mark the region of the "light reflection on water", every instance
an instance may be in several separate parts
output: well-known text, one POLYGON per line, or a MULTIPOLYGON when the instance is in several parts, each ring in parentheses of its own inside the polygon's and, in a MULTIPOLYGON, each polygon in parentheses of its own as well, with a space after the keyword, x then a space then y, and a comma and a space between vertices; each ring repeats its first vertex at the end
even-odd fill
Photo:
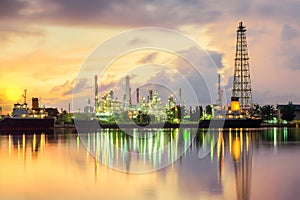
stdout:
POLYGON ((198 130, 188 129, 177 129, 161 130, 155 137, 145 138, 134 138, 114 129, 96 133, 87 133, 86 138, 89 152, 96 152, 96 159, 87 151, 77 135, 68 130, 57 130, 51 134, 38 133, 24 134, 1 134, 0 139, 0 199, 157 199, 268 199, 297 199, 300 195, 299 187, 300 183, 300 129, 270 128, 269 129, 247 130, 216 130, 207 132, 199 129, 195 139, 191 141, 192 136, 198 130), (174 160, 178 153, 182 154, 177 161, 162 169, 151 173, 135 174, 120 172, 106 166, 123 166, 128 169, 140 166, 148 160, 147 166, 155 167, 165 160, 169 162, 174 160), (198 153, 204 149, 211 151, 204 159, 198 153), (191 144, 187 151, 180 151, 177 147, 191 144), (128 152, 135 153, 135 156, 128 157, 128 152), (116 151, 112 146, 122 151, 116 151), (159 152, 154 155, 150 152, 159 152))
POLYGON ((124 132, 118 129, 106 129, 96 132, 87 132, 79 136, 81 141, 89 153, 94 156, 96 160, 100 162, 104 165, 124 172, 133 173, 142 173, 154 171, 165 167, 175 162, 190 146, 197 131, 196 129, 177 129, 139 129, 127 130, 124 132), (128 134, 129 130, 132 133, 128 134))

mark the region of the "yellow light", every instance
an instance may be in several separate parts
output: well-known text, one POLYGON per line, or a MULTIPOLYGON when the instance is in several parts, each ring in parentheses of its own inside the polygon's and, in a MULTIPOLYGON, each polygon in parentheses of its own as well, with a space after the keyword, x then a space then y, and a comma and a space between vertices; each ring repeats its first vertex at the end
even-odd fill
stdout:
POLYGON ((232 145, 232 155, 233 159, 235 162, 239 162, 240 158, 241 150, 241 143, 239 138, 235 138, 234 140, 233 138, 232 145))
POLYGON ((12 101, 16 101, 20 99, 22 95, 22 91, 21 90, 18 86, 14 85, 10 85, 6 90, 6 94, 8 99, 12 101))
POLYGON ((240 110, 240 106, 239 101, 231 101, 231 110, 234 111, 239 111, 240 110))

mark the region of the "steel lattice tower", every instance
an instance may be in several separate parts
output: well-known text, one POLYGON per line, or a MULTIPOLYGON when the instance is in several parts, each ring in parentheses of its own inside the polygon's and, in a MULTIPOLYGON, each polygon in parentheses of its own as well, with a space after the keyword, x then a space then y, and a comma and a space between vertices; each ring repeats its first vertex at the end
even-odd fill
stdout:
POLYGON ((252 105, 252 92, 250 75, 249 66, 249 61, 247 45, 246 36, 245 31, 246 33, 246 28, 241 21, 237 30, 236 54, 235 57, 234 80, 233 83, 232 97, 238 97, 239 99, 240 105, 242 109, 250 109, 252 105))

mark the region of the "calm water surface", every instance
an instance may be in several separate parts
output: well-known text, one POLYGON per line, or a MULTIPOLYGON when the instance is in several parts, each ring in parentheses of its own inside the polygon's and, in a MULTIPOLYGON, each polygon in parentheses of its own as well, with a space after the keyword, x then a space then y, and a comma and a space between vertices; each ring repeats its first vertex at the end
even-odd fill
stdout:
POLYGON ((87 134, 81 138, 69 130, 57 130, 49 134, 31 132, 26 134, 18 133, 1 133, 0 138, 0 200, 23 199, 64 199, 124 199, 128 200, 159 199, 181 200, 186 199, 275 199, 299 199, 300 195, 300 129, 286 128, 270 128, 268 129, 246 130, 232 130, 198 131, 196 136, 193 140, 195 130, 185 129, 160 130, 151 140, 127 135, 120 131, 112 130, 87 134), (136 174, 128 173, 113 169, 110 167, 131 171, 142 168, 148 170, 162 166, 166 160, 173 164, 156 171, 136 174), (165 146, 164 150, 158 155, 139 156, 139 153, 159 152, 160 146, 165 146), (203 159, 200 155, 203 149, 209 153, 203 159), (134 152, 136 156, 128 156, 128 152, 134 152), (188 148, 183 152, 180 147, 188 148), (97 159, 89 153, 93 152, 97 159), (123 153, 115 150, 120 149, 123 153))

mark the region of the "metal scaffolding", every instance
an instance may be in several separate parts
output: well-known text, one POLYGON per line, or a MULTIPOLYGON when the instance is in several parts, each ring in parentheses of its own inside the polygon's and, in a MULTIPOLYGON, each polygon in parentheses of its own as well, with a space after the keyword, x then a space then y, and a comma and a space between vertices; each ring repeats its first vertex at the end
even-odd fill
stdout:
POLYGON ((246 28, 241 21, 237 30, 236 54, 235 57, 234 80, 233 83, 232 97, 236 97, 239 98, 240 105, 242 109, 250 109, 252 105, 252 92, 250 75, 249 66, 249 61, 247 45, 246 36, 245 31, 246 33, 246 28))

